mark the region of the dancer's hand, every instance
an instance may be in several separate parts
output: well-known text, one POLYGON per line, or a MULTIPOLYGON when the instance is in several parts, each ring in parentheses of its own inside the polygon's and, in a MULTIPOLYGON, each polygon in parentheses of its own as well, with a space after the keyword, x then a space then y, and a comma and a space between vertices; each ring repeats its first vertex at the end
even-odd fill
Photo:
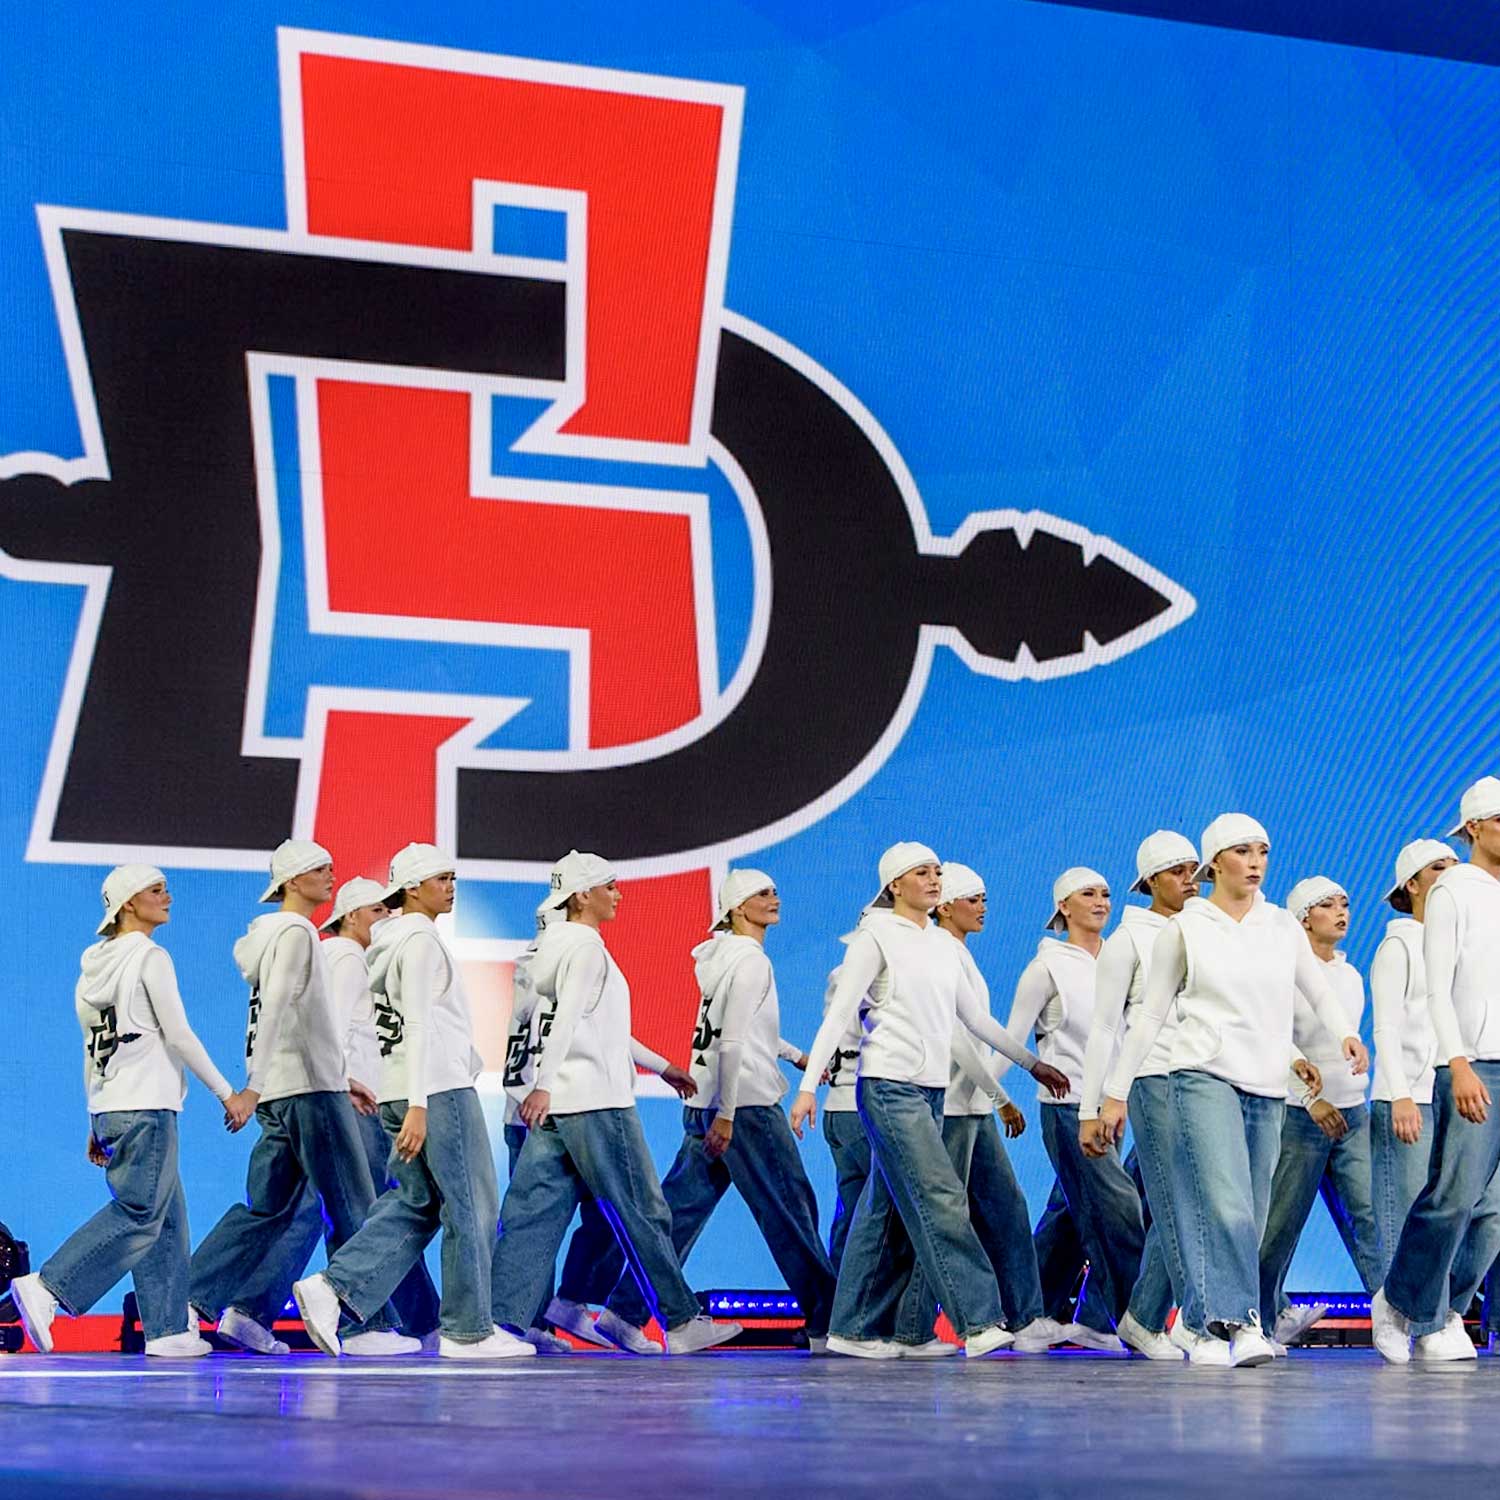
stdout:
POLYGON ((528 1129, 535 1129, 544 1124, 550 1112, 550 1091, 542 1089, 535 1089, 522 1101, 518 1112, 521 1119, 528 1129))
POLYGON ((705 1155, 711 1160, 718 1160, 723 1156, 731 1144, 733 1133, 733 1121, 725 1119, 722 1115, 717 1115, 706 1133, 704 1144, 705 1155))
POLYGON ((424 1146, 427 1132, 427 1110, 425 1106, 409 1106, 395 1142, 395 1148, 400 1159, 409 1163, 419 1154, 424 1146))
POLYGON ((1322 1078, 1320 1070, 1307 1059, 1298 1057, 1292 1064, 1292 1070, 1303 1083, 1309 1098, 1314 1098, 1322 1092, 1322 1078))
POLYGON ((1026 1130, 1026 1121, 1024 1115, 1013 1103, 1006 1103, 1000 1107, 999 1113, 1004 1129, 1006 1138, 1011 1139, 1019 1138, 1026 1130))
POLYGON ((90 1130, 87 1147, 87 1159, 91 1165, 101 1167, 107 1167, 109 1163, 109 1156, 91 1129, 90 1130))
POLYGON ((691 1098, 698 1092, 697 1085, 690 1073, 675 1065, 669 1065, 661 1073, 661 1078, 673 1088, 679 1096, 685 1100, 691 1098))
POLYGON ((1456 1057, 1450 1060, 1450 1080, 1455 1106, 1462 1117, 1471 1123, 1484 1124, 1492 1101, 1488 1090, 1467 1059, 1462 1057, 1456 1057))
POLYGON ((791 1112, 790 1122, 793 1133, 799 1140, 803 1138, 803 1122, 815 1130, 817 1121, 817 1109, 816 1096, 810 1091, 802 1090, 797 1093, 791 1112))
POLYGON ((351 1078, 348 1091, 354 1108, 360 1115, 375 1116, 378 1112, 378 1103, 375 1093, 363 1083, 351 1078))
POLYGON ((1341 1140, 1347 1133, 1348 1129, 1347 1120, 1340 1111, 1326 1100, 1319 1099, 1313 1101, 1308 1107, 1309 1115, 1326 1137, 1333 1141, 1341 1140))
POLYGON ((1420 1140, 1422 1127, 1422 1118, 1420 1110, 1411 1097, 1392 1101, 1391 1114, 1393 1131, 1399 1141, 1408 1145, 1416 1144, 1420 1140))
POLYGON ((1348 1036, 1343 1039, 1342 1047, 1343 1055, 1349 1060, 1351 1073, 1357 1075, 1367 1073, 1369 1069, 1369 1055, 1367 1049, 1357 1036, 1348 1036))
POLYGON ((805 1051, 800 1053, 798 1057, 793 1063, 794 1068, 800 1071, 805 1071, 810 1059, 808 1054, 805 1051))
POLYGON ((260 1094, 246 1089, 230 1095, 224 1102, 224 1108, 226 1128, 230 1133, 237 1133, 254 1114, 260 1094))
POLYGON ((1108 1154, 1109 1143, 1104 1122, 1098 1118, 1088 1120, 1081 1120, 1079 1126, 1079 1138, 1080 1146, 1086 1156, 1093 1158, 1102 1158, 1108 1154))
POLYGON ((1038 1084, 1046 1088, 1054 1097, 1063 1098, 1071 1089, 1067 1076, 1054 1067, 1039 1061, 1031 1071, 1038 1084))
POLYGON ((1127 1119, 1127 1101, 1106 1097, 1101 1100, 1099 1119, 1106 1129, 1110 1144, 1117 1145, 1123 1140, 1127 1119))

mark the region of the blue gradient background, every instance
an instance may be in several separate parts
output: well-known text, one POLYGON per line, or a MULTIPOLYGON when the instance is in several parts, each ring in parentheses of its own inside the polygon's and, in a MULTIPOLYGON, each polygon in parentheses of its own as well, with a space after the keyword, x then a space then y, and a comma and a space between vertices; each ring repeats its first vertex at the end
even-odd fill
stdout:
MULTIPOLYGON (((875 413, 910 466, 939 535, 979 508, 1041 508, 1117 540, 1195 594, 1199 610, 1186 624, 1117 664, 1042 685, 981 680, 940 650, 922 708, 896 754, 858 797, 814 828, 754 857, 780 881, 786 916, 773 941, 788 1036, 810 1041, 837 941, 873 884, 874 858, 895 837, 920 837, 988 875, 993 919, 977 950, 1003 1019, 1012 983, 1036 944, 1053 874, 1080 861, 1110 872, 1123 899, 1136 841, 1157 825, 1196 832, 1227 806, 1254 811, 1273 833, 1272 896, 1314 871, 1340 878, 1354 897, 1351 958, 1365 968, 1387 915, 1377 902, 1399 844, 1450 825, 1464 784, 1500 766, 1500 733, 1488 693, 1499 657, 1493 560, 1500 535, 1500 72, 1487 67, 1029 3, 864 4, 447 5, 420 18, 405 4, 247 2, 234 6, 32 7, 11 25, 0 75, 0 449, 76 454, 79 442, 33 211, 42 202, 245 225, 284 226, 275 26, 291 25, 743 84, 746 102, 727 301, 824 364, 875 413)), ((80 604, 79 590, 0 581, 0 715, 9 764, 0 785, 0 866, 9 900, 0 1107, 0 1215, 43 1255, 100 1203, 102 1183, 87 1164, 71 991, 103 870, 25 864, 22 855, 80 604)), ((167 936, 197 1026, 222 1066, 239 1058, 245 1000, 228 955, 260 888, 256 876, 171 871, 178 911, 167 936)), ((431 647, 361 658, 359 643, 311 641, 294 618, 279 624, 271 715, 295 730, 310 682, 431 683, 431 647)), ((455 688, 479 679, 536 699, 495 743, 557 745, 565 731, 560 664, 546 654, 457 649, 436 668, 455 688)), ((240 1192, 252 1133, 229 1139, 196 1084, 184 1120, 184 1175, 196 1235, 240 1192)), ((737 1200, 729 1199, 689 1264, 696 1285, 776 1285, 777 1275, 737 1200)), ((716 485, 714 540, 723 677, 743 645, 750 581, 742 521, 716 485)), ((1292 1286, 1351 1288, 1356 1279, 1320 1207, 1299 1249, 1292 1286)), ((461 921, 476 936, 519 935, 534 891, 470 885, 461 921)), ((1034 1127, 1012 1154, 1038 1209, 1051 1177, 1034 1127)), ((662 1169, 677 1144, 675 1109, 649 1100, 642 1111, 662 1169)), ((804 1151, 826 1211, 833 1184, 817 1138, 804 1151)), ((295 462, 294 430, 278 421, 278 462, 295 462)), ((646 470, 636 483, 689 482, 646 470)))

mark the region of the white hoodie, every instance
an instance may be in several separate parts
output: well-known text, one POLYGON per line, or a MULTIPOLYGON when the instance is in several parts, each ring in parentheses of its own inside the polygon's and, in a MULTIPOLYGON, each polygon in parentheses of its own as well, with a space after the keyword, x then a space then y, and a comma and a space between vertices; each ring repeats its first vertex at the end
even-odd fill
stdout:
POLYGON ((632 1053, 629 986, 597 929, 580 921, 553 922, 540 933, 526 964, 526 982, 537 996, 531 1023, 535 1062, 534 1086, 551 1094, 550 1112, 560 1114, 633 1107, 635 1070, 632 1053))
POLYGON ((318 932, 306 918, 289 912, 274 912, 256 918, 233 948, 234 959, 251 990, 246 1040, 247 1088, 256 1092, 263 1103, 310 1092, 346 1092, 348 1079, 343 1030, 334 1009, 318 932))
POLYGON ((957 1021, 1007 1056, 1031 1069, 1036 1057, 1012 1040, 983 1006, 968 977, 959 946, 933 922, 921 926, 889 909, 871 908, 847 943, 848 950, 799 1088, 813 1093, 856 1016, 864 1015, 858 1075, 945 1089, 949 1078, 953 1028, 957 1021))
POLYGON ((1034 1031, 1040 1059, 1064 1073, 1069 1081, 1069 1092, 1060 1099, 1043 1090, 1040 1100, 1044 1104, 1077 1105, 1081 1103, 1085 1053, 1093 1014, 1097 960, 1081 946, 1051 938, 1042 938, 1035 957, 1019 978, 1006 1031, 1019 1043, 1034 1031))
POLYGON ((719 1117, 732 1122, 737 1107, 777 1105, 788 1089, 778 1060, 795 1061, 800 1054, 780 1037, 778 997, 773 969, 761 943, 740 933, 716 933, 692 950, 702 1002, 693 1042, 691 1073, 699 1088, 690 1105, 715 1111, 719 1117))
MULTIPOLYGON (((858 1065, 863 1035, 860 1013, 864 1007, 859 1006, 854 1019, 839 1038, 827 1068, 828 1086, 824 1107, 826 1112, 857 1112, 856 1088, 858 1076, 858 1065)), ((830 972, 825 985, 824 1012, 826 1016, 834 998, 842 968, 842 964, 830 972)), ((840 940, 846 943, 853 937, 852 932, 840 940)))
MULTIPOLYGON (((1336 1042, 1322 1027, 1313 1028, 1305 1046, 1294 1045, 1294 1055, 1299 1052, 1319 1068, 1323 1082, 1320 1097, 1342 1111, 1364 1103, 1369 1084, 1368 1072, 1352 1076, 1341 1050, 1342 1036, 1336 1042)), ((1318 960, 1348 1022, 1343 1035, 1358 1035, 1365 1002, 1364 982, 1359 972, 1339 950, 1331 961, 1318 960)), ((1307 1108, 1310 1101, 1304 1087, 1294 1074, 1288 1078, 1287 1103, 1291 1107, 1307 1108)))
POLYGON ((1171 1071, 1203 1071, 1224 1079, 1243 1092, 1268 1097, 1284 1098, 1293 1047, 1296 994, 1299 989, 1319 1022, 1337 1039, 1354 1034, 1302 927, 1285 909, 1270 903, 1257 893, 1250 911, 1238 921, 1205 898, 1191 897, 1180 914, 1168 920, 1153 946, 1145 998, 1129 1032, 1118 1067, 1118 1078, 1135 1079, 1175 1004, 1178 1021, 1171 1054, 1171 1071))
MULTIPOLYGON (((1147 907, 1129 906, 1124 909, 1119 926, 1104 943, 1097 962, 1093 1019, 1085 1052, 1080 1120, 1096 1120, 1102 1096, 1125 1098, 1134 1079, 1121 1077, 1110 1065, 1119 1058, 1119 1052, 1144 996, 1152 946, 1169 918, 1147 907)), ((1169 1017, 1137 1076, 1162 1076, 1169 1072, 1171 1043, 1176 1021, 1169 1017)))
MULTIPOLYGON (((996 1080, 997 1067, 995 1050, 986 1043, 975 1040, 966 1027, 959 1023, 953 1030, 949 1080, 944 1101, 944 1118, 985 1116, 1011 1102, 1007 1093, 996 1080)), ((968 979, 986 1011, 990 1009, 989 987, 964 941, 943 929, 939 929, 958 946, 968 979)))
POLYGON ((459 965, 428 916, 414 912, 390 919, 375 930, 366 959, 383 1061, 378 1097, 381 1103, 406 1100, 409 1106, 425 1108, 432 1094, 471 1087, 483 1064, 474 1048, 472 1020, 459 965))
POLYGON ((378 1094, 382 1072, 381 1048, 376 1029, 374 1004, 369 988, 369 978, 365 948, 351 938, 334 936, 323 940, 322 946, 335 1010, 343 1031, 347 1070, 350 1078, 378 1094))
POLYGON ((1444 1067, 1457 1055, 1472 1060, 1500 1060, 1500 881, 1469 863, 1444 869, 1429 890, 1424 913, 1423 945, 1430 1012, 1438 1044, 1436 1064, 1444 1067))
POLYGON ((80 978, 75 989, 75 1010, 83 1033, 85 1085, 89 1114, 135 1110, 180 1110, 186 1093, 185 1065, 223 1102, 233 1091, 194 1033, 186 1017, 170 956, 144 933, 134 932, 93 944, 82 953, 80 978))
POLYGON ((1373 1099, 1388 1102, 1408 1098, 1419 1104, 1432 1103, 1437 1042, 1429 1011, 1423 944, 1423 923, 1405 914, 1390 921, 1370 968, 1370 985, 1374 1015, 1375 1067, 1373 1099))

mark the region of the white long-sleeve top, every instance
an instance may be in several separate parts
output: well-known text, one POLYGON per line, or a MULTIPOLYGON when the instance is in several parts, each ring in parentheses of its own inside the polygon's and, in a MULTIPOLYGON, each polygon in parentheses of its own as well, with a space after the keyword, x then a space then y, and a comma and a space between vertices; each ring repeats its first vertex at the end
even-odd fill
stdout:
POLYGON ((1444 869, 1429 890, 1424 913, 1423 943, 1429 1010, 1437 1040, 1437 1066, 1444 1066, 1460 1055, 1470 1060, 1500 1060, 1500 880, 1468 863, 1444 869))
POLYGON ((426 1107, 431 1095, 472 1086, 483 1064, 473 1045, 472 1019, 459 965, 429 916, 412 912, 386 922, 376 930, 366 958, 383 1062, 377 1098, 383 1103, 404 1100, 412 1107, 426 1107))
POLYGON ((321 942, 315 928, 306 918, 289 912, 273 912, 255 919, 234 947, 234 959, 251 989, 246 1041, 247 1088, 256 1092, 262 1102, 314 1092, 347 1090, 347 1069, 343 1028, 334 1008, 321 942))
POLYGON ((133 1110, 181 1110, 186 1093, 186 1067, 222 1102, 234 1091, 188 1023, 170 955, 138 931, 94 944, 82 954, 80 977, 75 990, 75 1010, 83 1035, 85 1092, 89 1114, 133 1110))
POLYGON ((348 1077, 378 1094, 382 1075, 381 1049, 376 1027, 374 1002, 370 990, 365 948, 352 939, 337 936, 322 940, 335 1012, 343 1031, 348 1077))
POLYGON ((1191 897, 1180 914, 1168 920, 1153 947, 1144 1000, 1128 1034, 1117 1075, 1134 1080, 1175 1003, 1179 1023, 1172 1044, 1171 1071, 1203 1071, 1222 1078, 1244 1092, 1267 1097, 1284 1097, 1293 1047, 1295 996, 1299 988, 1318 1020, 1331 1034, 1346 1037, 1344 1014, 1299 922, 1258 894, 1249 912, 1238 922, 1205 898, 1191 897))
MULTIPOLYGON (((954 1118, 988 1115, 1012 1101, 997 1080, 997 1053, 989 1044, 976 1039, 962 1023, 955 1025, 952 1036, 949 1080, 944 1101, 944 1116, 954 1118)), ((968 979, 986 1012, 990 1011, 990 992, 987 982, 964 941, 941 928, 948 938, 958 946, 968 979)))
POLYGON ((773 967, 761 943, 745 935, 721 932, 692 950, 702 999, 690 1069, 699 1091, 690 1101, 693 1106, 712 1110, 732 1123, 737 1107, 777 1105, 788 1089, 779 1065, 781 1059, 795 1061, 800 1054, 780 1037, 779 1003, 773 967))
POLYGON ((1042 938, 1036 956, 1023 971, 1016 988, 1006 1029, 1012 1039, 1019 1042, 1034 1032, 1040 1059, 1064 1073, 1069 1081, 1069 1092, 1060 1099, 1043 1090, 1041 1097, 1042 1104, 1081 1105, 1084 1059, 1092 1019, 1097 961, 1086 949, 1054 938, 1042 938))
MULTIPOLYGON (((1144 996, 1152 947, 1169 918, 1146 907, 1130 906, 1124 909, 1119 926, 1105 941, 1096 964, 1094 1009, 1084 1060, 1080 1120, 1097 1119, 1102 1095, 1125 1097, 1134 1079, 1119 1076, 1110 1066, 1121 1057, 1123 1043, 1144 996)), ((1163 1076, 1169 1071, 1171 1042, 1176 1020, 1169 1015, 1137 1076, 1163 1076)))
POLYGON ((860 1078, 877 1078, 945 1089, 949 1078, 953 1028, 959 1022, 1013 1060, 1033 1068, 1037 1059, 1008 1035, 982 1005, 969 980, 957 944, 934 923, 921 926, 891 911, 879 908, 867 912, 848 943, 848 950, 800 1085, 801 1090, 813 1092, 856 1016, 863 1016, 863 1034, 858 1065, 860 1078))
POLYGON ((1429 1011, 1423 947, 1423 924, 1411 916, 1400 916, 1390 921, 1370 967, 1370 986, 1374 1016, 1375 1067, 1373 1100, 1389 1102, 1409 1098, 1420 1105, 1432 1103, 1437 1042, 1429 1011))
MULTIPOLYGON (((857 1112, 856 1090, 860 1050, 863 1039, 863 1026, 857 1006, 855 1018, 837 1040, 836 1047, 827 1066, 828 1086, 824 1104, 824 1112, 857 1112)), ((824 1012, 826 1016, 834 998, 842 965, 829 973, 825 989, 824 1012)))
MULTIPOLYGON (((1365 1002, 1364 982, 1359 972, 1340 951, 1330 961, 1318 960, 1346 1020, 1346 1030, 1336 1040, 1322 1027, 1315 1028, 1306 1045, 1297 1050, 1319 1069, 1323 1081, 1320 1097, 1340 1110, 1364 1103, 1370 1080, 1368 1073, 1352 1074, 1341 1050, 1342 1036, 1358 1035, 1365 1002)), ((1310 1101, 1302 1082, 1293 1075, 1288 1078, 1286 1099, 1289 1106, 1306 1109, 1310 1101)))

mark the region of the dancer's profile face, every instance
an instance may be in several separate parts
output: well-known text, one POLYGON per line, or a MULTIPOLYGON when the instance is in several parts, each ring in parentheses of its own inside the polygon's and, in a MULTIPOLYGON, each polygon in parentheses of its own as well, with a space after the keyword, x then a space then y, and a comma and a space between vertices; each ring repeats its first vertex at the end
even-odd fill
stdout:
POLYGON ((1213 865, 1216 875, 1216 888, 1229 896, 1242 898, 1259 890, 1263 884, 1268 865, 1269 847, 1265 842, 1250 842, 1236 845, 1221 851, 1215 856, 1213 865))
POLYGON ((987 894, 982 891, 974 895, 943 904, 938 908, 939 914, 960 933, 973 934, 983 930, 987 911, 987 894))
POLYGON ((421 909, 434 914, 445 914, 452 911, 456 893, 456 875, 452 872, 446 872, 426 878, 416 886, 417 899, 421 909))
POLYGON ((748 924, 765 927, 779 923, 781 904, 780 899, 774 887, 749 896, 736 910, 748 924))
POLYGON ((1311 938, 1324 943, 1335 944, 1347 937, 1350 921, 1350 909, 1347 895, 1336 894, 1310 908, 1304 917, 1303 924, 1311 938))
POLYGON ((1060 908, 1071 932, 1099 934, 1108 922, 1112 907, 1111 894, 1107 885, 1095 884, 1084 888, 1072 894, 1063 901, 1060 908))
POLYGON ((599 922, 610 921, 616 916, 623 898, 622 893, 616 881, 612 880, 604 884, 593 887, 578 896, 576 909, 581 917, 599 922))
POLYGON ((1490 862, 1500 862, 1500 816, 1471 820, 1466 826, 1466 831, 1475 849, 1483 853, 1490 862))
POLYGON ((1149 884, 1154 903, 1173 915, 1182 910, 1187 900, 1198 894, 1198 886, 1195 879, 1196 867, 1195 862, 1186 862, 1158 872, 1150 878, 1149 884))
POLYGON ((334 866, 329 863, 294 877, 286 882, 286 888, 292 891, 302 899, 320 905, 332 899, 334 884, 334 866))
POLYGON ((373 927, 390 915, 389 910, 383 903, 375 903, 354 909, 346 915, 340 925, 339 934, 355 941, 362 947, 368 947, 371 940, 373 927))
POLYGON ((155 883, 132 897, 122 906, 120 915, 131 914, 145 927, 153 929, 169 921, 172 898, 165 881, 155 883))

